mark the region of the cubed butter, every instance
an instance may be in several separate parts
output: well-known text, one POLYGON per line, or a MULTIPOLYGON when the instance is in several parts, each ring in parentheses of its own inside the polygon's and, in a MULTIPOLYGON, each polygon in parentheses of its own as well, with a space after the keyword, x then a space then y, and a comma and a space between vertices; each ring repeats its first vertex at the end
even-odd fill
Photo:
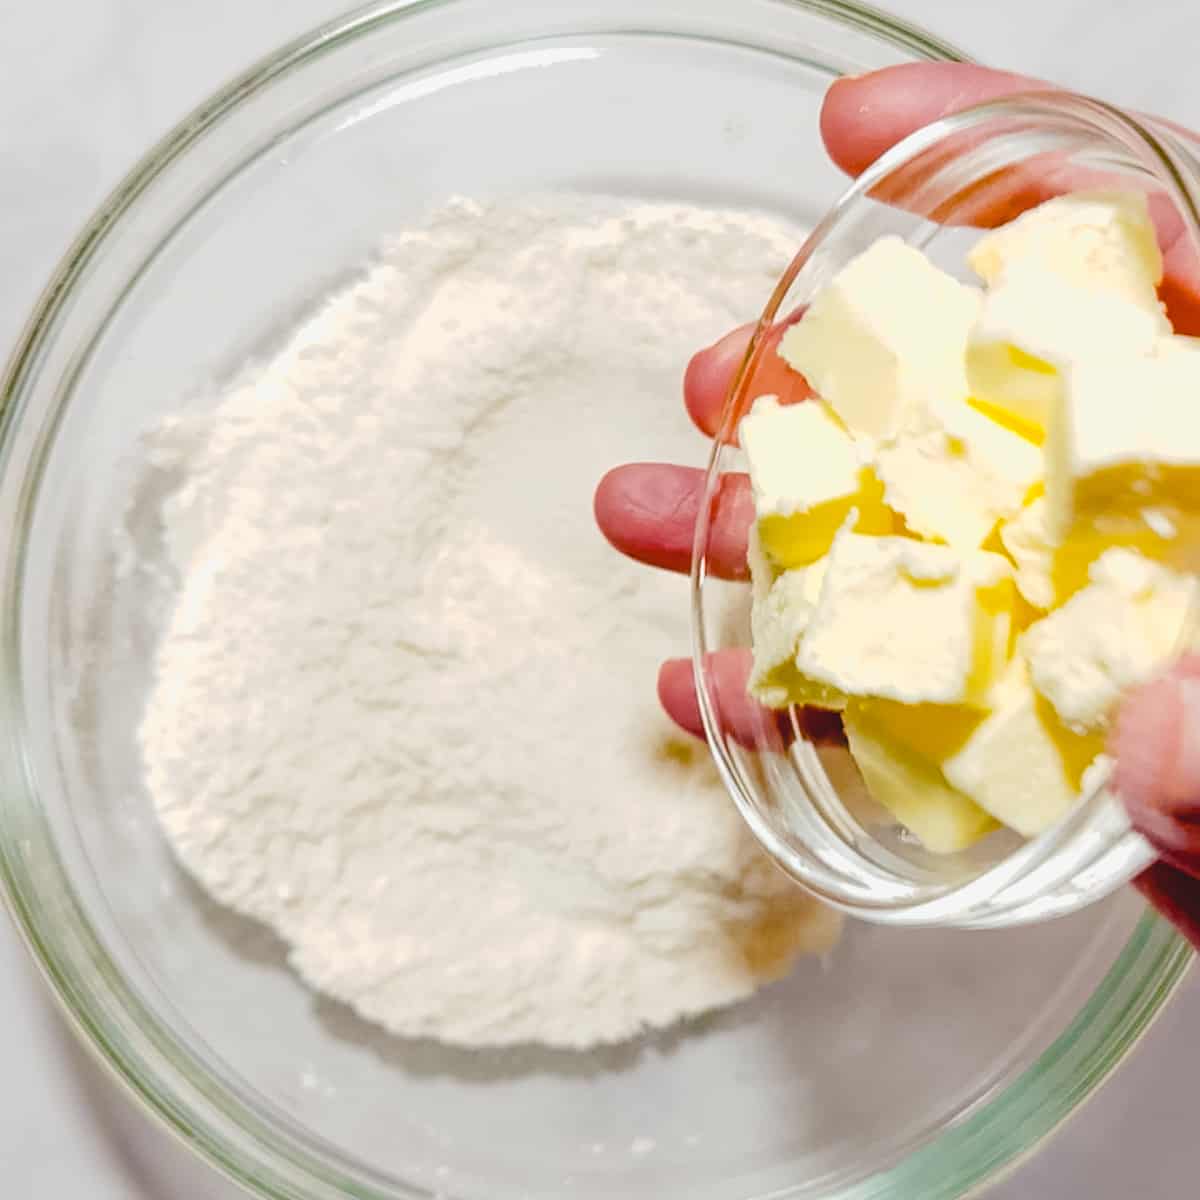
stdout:
POLYGON ((1077 526, 1068 539, 1056 545, 1047 526, 1047 504, 1044 496, 1037 496, 1012 519, 999 526, 1001 544, 1016 564, 1016 586, 1028 604, 1044 612, 1063 603, 1088 583, 1088 567, 1108 549, 1123 546, 1157 562, 1169 563, 1187 553, 1186 535, 1196 538, 1195 517, 1148 507, 1139 510, 1135 518, 1101 514, 1090 524, 1077 526))
POLYGON ((966 363, 971 400, 983 410, 1035 440, 1043 437, 1062 386, 1062 373, 1079 364, 1149 352, 1164 333, 1164 318, 1118 293, 1091 288, 1056 274, 1038 262, 1023 262, 1004 272, 999 283, 986 293, 978 319, 969 333, 966 363))
POLYGON ((753 662, 749 684, 751 694, 768 707, 783 708, 793 704, 817 704, 828 709, 841 707, 840 699, 830 690, 811 684, 800 676, 795 666, 795 656, 816 604, 825 570, 824 560, 807 566, 783 571, 765 589, 755 588, 751 611, 753 662))
POLYGON ((1046 465, 1047 528, 1056 543, 1104 522, 1114 537, 1124 531, 1133 537, 1144 525, 1168 535, 1171 525, 1188 524, 1188 515, 1200 501, 1200 350, 1184 339, 1170 338, 1159 341, 1151 354, 1088 359, 1074 364, 1065 374, 1053 408, 1045 445, 1046 465))
POLYGON ((952 408, 939 410, 943 428, 903 434, 878 449, 875 469, 884 489, 884 502, 903 517, 909 529, 917 534, 963 548, 979 548, 1000 521, 1016 515, 1042 476, 1042 455, 1033 444, 959 401, 952 408))
POLYGON ((1037 496, 1014 517, 999 528, 999 536, 1001 543, 1016 565, 1016 586, 1026 601, 1036 609, 1047 610, 1053 607, 1057 598, 1057 587, 1055 579, 1055 545, 1051 542, 1046 526, 1046 504, 1044 496, 1037 496))
POLYGON ((969 262, 989 288, 982 298, 895 238, 883 238, 836 275, 781 341, 780 352, 821 398, 788 410, 768 398, 757 403, 741 429, 757 505, 749 549, 753 583, 751 692, 768 705, 812 704, 841 710, 851 753, 873 798, 934 852, 960 851, 1002 823, 1023 836, 1036 836, 1068 813, 1101 758, 1109 715, 1127 689, 1149 678, 1194 638, 1200 587, 1192 578, 1200 531, 1200 340, 1172 335, 1156 292, 1163 266, 1145 201, 1135 194, 1087 192, 1052 201, 978 240, 969 262))
POLYGON ((997 286, 1010 268, 1030 261, 1075 285, 1119 295, 1155 314, 1161 313, 1156 288, 1162 277, 1163 264, 1145 196, 1139 192, 1110 190, 1072 193, 1048 200, 1001 227, 982 236, 967 255, 969 265, 989 287, 997 286))
POLYGON ((870 794, 933 853, 946 854, 963 850, 997 828, 995 820, 969 798, 950 785, 936 764, 895 737, 865 708, 851 706, 844 715, 844 724, 851 753, 870 794))
POLYGON ((858 511, 857 528, 864 532, 891 532, 892 518, 883 503, 882 488, 869 467, 863 466, 853 440, 819 400, 782 407, 774 396, 761 396, 739 426, 739 439, 746 456, 754 498, 761 549, 778 569, 808 564, 824 555, 852 508, 858 511))
POLYGON ((980 293, 950 276, 896 236, 881 238, 853 260, 817 293, 803 318, 784 333, 778 352, 823 397, 854 436, 885 441, 902 430, 922 426, 924 410, 964 398, 967 392, 963 353, 967 335, 979 311, 980 293))
POLYGON ((1069 810, 1079 796, 1084 771, 1103 749, 1103 736, 1076 734, 1064 726, 1048 702, 1031 687, 1023 660, 1015 658, 993 692, 993 708, 973 730, 958 749, 940 763, 947 782, 1001 823, 1024 836, 1032 837, 1054 824, 1069 810))
POLYGON ((894 536, 870 537, 843 530, 835 539, 827 560, 824 581, 795 658, 799 674, 842 695, 880 697, 912 704, 927 702, 985 707, 992 682, 1005 668, 1010 652, 1014 591, 1011 566, 1001 555, 980 551, 962 553, 952 548, 894 536))
POLYGON ((922 762, 925 770, 938 769, 949 786, 1005 826, 1032 837, 1057 821, 1078 798, 1084 771, 1103 749, 1102 736, 1074 734, 1060 722, 1049 703, 1032 689, 1023 659, 1013 659, 991 693, 991 711, 974 710, 961 706, 903 705, 888 701, 858 702, 855 711, 870 719, 872 728, 879 731, 875 740, 922 762))
POLYGON ((765 596, 778 575, 778 571, 766 556, 762 549, 756 522, 750 526, 747 538, 747 562, 750 573, 752 596, 753 600, 760 600, 765 596))
POLYGON ((1020 638, 1020 651, 1027 662, 1032 683, 1068 727, 1080 732, 1104 728, 1113 708, 1127 689, 1146 681, 1172 658, 1195 616, 1196 581, 1124 548, 1109 549, 1089 567, 1089 583, 1060 607, 1029 627, 1020 638))
POLYGON ((889 739, 899 742, 938 765, 959 751, 986 717, 986 710, 959 705, 917 704, 903 704, 890 700, 868 699, 855 702, 858 709, 887 732, 889 739))
POLYGON ((1016 586, 1026 602, 1043 613, 1064 602, 1088 583, 1088 567, 1106 550, 1118 545, 1126 545, 1155 558, 1162 557, 1163 539, 1147 525, 1140 531, 1128 531, 1126 537, 1106 536, 1099 528, 1082 532, 1079 537, 1057 545, 1051 538, 1047 524, 1047 507, 1044 495, 1039 495, 999 528, 1000 543, 1016 564, 1016 586))

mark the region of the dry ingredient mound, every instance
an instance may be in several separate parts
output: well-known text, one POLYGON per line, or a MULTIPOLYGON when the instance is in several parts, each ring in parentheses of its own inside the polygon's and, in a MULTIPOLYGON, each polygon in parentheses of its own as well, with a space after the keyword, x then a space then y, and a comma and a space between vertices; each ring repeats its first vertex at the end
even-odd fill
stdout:
POLYGON ((790 885, 759 852, 728 800, 702 747, 677 736, 654 702, 657 660, 686 646, 686 583, 622 560, 592 527, 591 491, 606 467, 634 457, 700 461, 704 448, 678 403, 680 370, 691 351, 755 312, 797 243, 797 231, 759 215, 573 195, 483 205, 457 200, 389 241, 359 278, 323 302, 268 361, 250 364, 208 405, 193 406, 149 435, 150 460, 186 479, 162 506, 163 531, 180 587, 160 640, 140 737, 146 777, 163 828, 183 864, 218 901, 269 924, 289 944, 292 965, 309 984, 394 1032, 474 1046, 529 1042, 575 1047, 612 1042, 742 998, 836 935, 836 920, 790 885))

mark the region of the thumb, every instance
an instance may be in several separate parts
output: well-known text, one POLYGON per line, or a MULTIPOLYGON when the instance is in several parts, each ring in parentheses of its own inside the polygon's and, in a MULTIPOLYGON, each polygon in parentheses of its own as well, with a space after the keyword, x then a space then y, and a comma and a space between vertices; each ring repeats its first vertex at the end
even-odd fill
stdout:
POLYGON ((1200 655, 1186 656, 1157 679, 1137 690, 1124 703, 1117 724, 1114 742, 1117 758, 1116 785, 1134 825, 1169 862, 1200 875, 1200 655))

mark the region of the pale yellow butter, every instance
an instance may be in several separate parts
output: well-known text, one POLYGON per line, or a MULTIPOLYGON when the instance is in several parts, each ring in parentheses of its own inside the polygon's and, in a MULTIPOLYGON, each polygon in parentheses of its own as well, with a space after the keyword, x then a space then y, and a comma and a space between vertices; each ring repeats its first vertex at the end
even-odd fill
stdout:
POLYGON ((841 706, 839 697, 830 690, 811 685, 800 676, 795 666, 795 657, 802 637, 808 626, 818 598, 825 570, 824 560, 807 566, 783 571, 763 588, 756 586, 751 609, 753 664, 749 683, 751 694, 768 707, 781 708, 798 703, 819 703, 821 707, 834 708, 841 706))
POLYGON ((1060 820, 1080 796, 1085 773, 1101 756, 1107 720, 1122 695, 1166 664, 1190 631, 1199 588, 1179 567, 1200 532, 1200 340, 1173 336, 1156 295, 1163 265, 1144 200, 1134 194, 1088 193, 1050 202, 980 239, 968 259, 989 289, 982 297, 894 238, 881 239, 834 277, 781 342, 780 353, 821 395, 802 415, 761 400, 742 426, 758 514, 750 545, 754 580, 752 693, 768 705, 813 704, 842 710, 850 751, 872 796, 935 853, 961 850, 1001 824, 1032 837, 1060 820))
POLYGON ((842 695, 881 697, 914 704, 924 702, 985 706, 992 682, 1004 668, 1009 657, 1014 592, 1011 567, 1002 556, 980 551, 961 553, 954 549, 893 536, 869 537, 843 530, 831 547, 820 592, 795 658, 799 674, 842 695))
POLYGON ((1192 619, 1196 595, 1196 582, 1127 548, 1108 549, 1089 567, 1089 583, 1060 607, 1029 627, 1021 637, 1019 645, 1035 689, 1047 699, 1065 725, 1080 731, 1101 729, 1126 689, 1146 681, 1171 659, 1192 619))
POLYGON ((1102 531, 1093 529, 1063 544, 1056 544, 1051 537, 1047 523, 1048 515, 1045 497, 1039 494, 1014 517, 999 527, 999 540, 1016 565, 1016 583, 1018 590, 1029 605, 1044 612, 1064 602, 1088 582, 1088 568, 1104 551, 1116 545, 1125 545, 1157 558, 1162 556, 1162 538, 1146 525, 1139 536, 1127 531, 1127 536, 1106 536, 1102 531))
POLYGON ((937 765, 891 734, 888 729, 865 708, 851 707, 843 717, 850 751, 870 794, 931 852, 946 854, 963 850, 997 828, 994 818, 948 782, 937 765))
POLYGON ((869 468, 863 465, 853 440, 822 403, 814 400, 782 407, 774 396, 760 396, 739 426, 739 440, 746 455, 758 522, 758 533, 762 550, 777 568, 801 566, 823 556, 852 508, 859 512, 858 527, 870 532, 891 532, 892 518, 883 505, 882 489, 869 468))
POLYGON ((941 781, 934 780, 932 793, 942 804, 947 786, 955 797, 948 802, 951 814, 962 814, 964 798, 996 820, 1025 836, 1034 836, 1058 820, 1078 798, 1084 771, 1103 749, 1103 737, 1073 733, 1060 722, 1050 705, 1031 686, 1023 659, 1013 659, 990 693, 991 709, 984 711, 959 706, 911 705, 874 701, 855 706, 855 715, 869 719, 875 743, 904 758, 910 780, 919 771, 927 782, 940 772, 941 781))
POLYGON ((886 504, 902 516, 910 530, 918 534, 964 548, 980 547, 1000 521, 1017 513, 1042 475, 1042 456, 1036 446, 959 401, 951 407, 937 410, 943 427, 900 436, 878 449, 875 470, 883 485, 886 504))
POLYGON ((925 410, 967 396, 964 355, 967 334, 979 311, 980 293, 937 268, 922 254, 894 236, 881 238, 839 272, 815 297, 806 314, 782 337, 778 352, 822 396, 853 435, 883 441, 906 429, 921 427, 925 410))
POLYGON ((973 402, 1034 439, 1043 437, 1061 388, 1061 374, 1076 365, 1114 357, 1148 353, 1164 333, 1165 318, 1116 292, 1098 290, 1056 274, 1037 262, 1023 262, 1004 273, 999 283, 987 292, 978 319, 970 331, 966 359, 968 385, 973 402))
POLYGON ((977 403, 1036 439, 1044 432, 1062 368, 1101 354, 1144 351, 1155 338, 1171 331, 1155 290, 1162 277, 1162 259, 1144 195, 1130 191, 1091 191, 1055 197, 980 238, 968 255, 969 266, 989 285, 978 321, 970 336, 967 363, 969 386, 977 403))
POLYGON ((1171 524, 1188 523, 1188 513, 1200 504, 1200 352, 1189 339, 1160 338, 1151 354, 1100 357, 1078 362, 1064 374, 1061 392, 1054 403, 1045 445, 1046 467, 1047 528, 1054 542, 1104 523, 1115 540, 1123 531, 1134 537, 1142 525, 1169 537, 1171 524))
POLYGON ((1016 586, 1026 601, 1036 609, 1047 610, 1054 606, 1057 596, 1057 586, 1055 580, 1055 547, 1051 541, 1046 526, 1046 504, 1043 495, 1034 499, 1011 520, 1001 526, 999 532, 1000 542, 1016 564, 1016 586))
POLYGON ((993 708, 968 736, 959 749, 941 762, 943 773, 950 784, 1006 826, 1025 836, 1033 837, 1058 821, 1078 799, 1084 770, 1103 749, 1103 737, 1076 735, 1062 724, 1048 702, 1033 690, 1023 661, 1017 657, 993 691, 993 708))
POLYGON ((1188 557, 1200 537, 1195 516, 1170 509, 1140 506, 1125 516, 1115 513, 1098 513, 1092 523, 1075 527, 1067 540, 1056 544, 1050 534, 1045 496, 1038 496, 998 529, 1001 544, 1016 564, 1016 586, 1029 605, 1044 612, 1061 604, 1088 583, 1088 567, 1108 549, 1124 546, 1150 559, 1168 564, 1188 557))
POLYGON ((819 402, 810 401, 788 406, 780 405, 776 396, 760 396, 739 425, 739 439, 748 461, 758 517, 774 515, 789 516, 794 512, 809 510, 832 499, 840 501, 857 493, 862 462, 851 437, 819 402))
POLYGON ((1012 266, 1032 262, 1075 285, 1115 293, 1154 313, 1161 311, 1155 287, 1162 279, 1163 263, 1144 194, 1131 191, 1092 191, 1067 194, 1049 200, 980 238, 967 256, 969 265, 990 288, 997 285, 1012 266))

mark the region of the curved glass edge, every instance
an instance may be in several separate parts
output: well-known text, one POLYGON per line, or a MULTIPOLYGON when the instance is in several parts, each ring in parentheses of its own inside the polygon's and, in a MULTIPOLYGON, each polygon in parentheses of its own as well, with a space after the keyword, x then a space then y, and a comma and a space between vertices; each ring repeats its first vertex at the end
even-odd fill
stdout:
POLYGON ((998 1095, 981 1099, 978 1109, 939 1138, 890 1170, 848 1191, 842 1200, 880 1200, 895 1188, 926 1200, 954 1200, 1016 1168, 1088 1100, 1143 1037, 1186 976, 1195 955, 1189 944, 1163 919, 1147 911, 1112 968, 1069 1026, 1021 1076, 1017 1086, 997 1086, 998 1095), (1098 1023, 1109 1022, 1100 1055, 1092 1052, 1091 1042, 1098 1023), (1148 978, 1153 982, 1144 989, 1141 981, 1148 978))
MULTIPOLYGON (((1148 916, 1083 1012, 1039 1062, 959 1127, 929 1143, 904 1163, 849 1190, 845 1200, 870 1200, 911 1181, 925 1200, 949 1200, 1033 1146, 1102 1081, 1134 1043, 1181 980, 1191 955, 1182 939, 1148 916), (1022 1122, 1022 1135, 1005 1140, 988 1161, 976 1156, 968 1144, 975 1131, 985 1130, 992 1145, 992 1121, 1007 1110, 1022 1122), (1047 1073, 1076 1071, 1081 1063, 1087 1070, 1075 1088, 1061 1093, 1047 1116, 1022 1085, 1045 1086, 1047 1073), (1086 1061, 1099 1021, 1123 985, 1137 993, 1137 1004, 1127 1005, 1112 1032, 1103 1035, 1104 1053, 1086 1061), (944 1174, 947 1155, 969 1158, 974 1165, 951 1178, 944 1174), (931 1169, 943 1184, 931 1191, 931 1169)), ((26 903, 26 885, 19 862, 0 841, 0 874, 7 910, 66 1017, 97 1060, 160 1125, 252 1194, 271 1200, 290 1200, 300 1194, 294 1184, 241 1161, 221 1132, 157 1088, 142 1068, 148 1051, 161 1053, 196 1087, 195 1070, 175 1057, 173 1039, 161 1032, 117 974, 71 894, 71 907, 79 925, 73 933, 98 971, 105 1002, 96 1005, 95 982, 84 979, 43 935, 44 915, 26 903), (114 1002, 130 1014, 139 1032, 154 1031, 138 1047, 102 1019, 114 1002)), ((443 6, 448 0, 392 0, 362 8, 296 39, 246 70, 177 124, 139 162, 105 200, 66 253, 33 308, 0 379, 0 439, 8 436, 17 397, 37 358, 40 346, 80 274, 108 233, 160 173, 242 100, 327 50, 416 11, 443 6)), ((881 37, 921 58, 968 61, 955 47, 868 6, 834 0, 778 0, 782 4, 823 15, 881 37)), ((218 1118, 310 1172, 316 1164, 295 1162, 291 1151, 238 1107, 227 1109, 205 1093, 218 1118)), ((356 1180, 317 1170, 304 1195, 388 1200, 356 1180)), ((429 1193, 409 1191, 414 1200, 429 1193)))
POLYGON ((841 24, 874 34, 898 47, 911 52, 916 57, 935 61, 968 62, 974 61, 965 52, 926 29, 869 4, 861 3, 856 0, 778 0, 783 6, 800 8, 826 17, 841 24))
MULTIPOLYGON (((1190 946, 1161 918, 1147 912, 1083 1009, 1034 1063, 1012 1078, 999 1080, 959 1122, 897 1163, 837 1193, 838 1200, 879 1200, 903 1195, 928 1200, 956 1200, 1018 1166, 1097 1090, 1144 1035, 1188 973, 1194 955, 1190 946)), ((37 935, 37 915, 23 912, 22 931, 69 1022, 110 1075, 161 1127, 262 1200, 394 1200, 432 1200, 433 1194, 390 1179, 379 1192, 361 1174, 314 1158, 197 1076, 204 1074, 172 1054, 173 1040, 112 970, 102 970, 97 980, 84 979, 37 935), (205 1121, 157 1088, 140 1068, 148 1049, 163 1055, 203 1097, 205 1121), (233 1148, 248 1138, 280 1156, 281 1171, 266 1170, 238 1157, 233 1148), (115 1005, 129 1016, 133 1036, 90 1015, 110 1012, 115 1005)), ((85 924, 74 930, 87 950, 103 958, 104 952, 85 924)), ((804 1184, 772 1196, 776 1200, 804 1194, 804 1184)), ((7 863, 0 860, 6 885, 12 884, 7 863)))
MULTIPOLYGON (((381 0, 348 11, 340 17, 297 36, 275 51, 262 56, 181 119, 146 152, 104 200, 64 254, 31 311, 0 374, 0 439, 6 432, 11 400, 29 369, 41 332, 106 234, 158 174, 237 105, 279 77, 350 41, 370 33, 374 28, 449 4, 455 0, 381 0)), ((971 62, 964 52, 920 26, 896 18, 875 7, 852 0, 775 0, 781 7, 799 9, 877 37, 917 57, 933 61, 971 62)))

